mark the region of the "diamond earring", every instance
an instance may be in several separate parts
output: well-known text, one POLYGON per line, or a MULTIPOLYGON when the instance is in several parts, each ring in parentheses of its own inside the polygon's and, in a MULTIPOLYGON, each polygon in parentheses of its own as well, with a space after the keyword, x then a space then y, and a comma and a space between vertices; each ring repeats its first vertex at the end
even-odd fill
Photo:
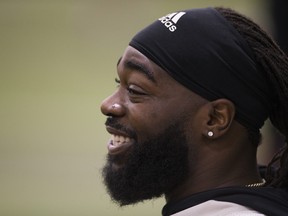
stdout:
POLYGON ((214 135, 213 131, 208 131, 207 135, 210 137, 212 137, 214 135))

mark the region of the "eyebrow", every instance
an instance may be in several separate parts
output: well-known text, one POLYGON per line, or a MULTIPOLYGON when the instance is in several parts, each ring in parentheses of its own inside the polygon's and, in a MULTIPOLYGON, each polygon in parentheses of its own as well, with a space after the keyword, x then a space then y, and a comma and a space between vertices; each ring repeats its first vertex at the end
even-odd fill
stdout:
POLYGON ((137 71, 143 74, 150 80, 155 83, 156 83, 156 82, 153 72, 150 70, 144 65, 138 62, 133 61, 129 60, 124 62, 124 66, 129 69, 137 71))

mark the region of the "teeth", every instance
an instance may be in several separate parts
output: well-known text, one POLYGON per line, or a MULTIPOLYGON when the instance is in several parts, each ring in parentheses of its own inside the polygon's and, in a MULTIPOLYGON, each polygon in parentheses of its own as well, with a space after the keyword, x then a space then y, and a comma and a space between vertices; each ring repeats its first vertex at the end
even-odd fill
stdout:
POLYGON ((124 142, 125 141, 125 137, 121 136, 120 137, 120 142, 124 142))
POLYGON ((126 143, 130 142, 130 138, 128 137, 126 137, 118 135, 112 135, 112 139, 113 143, 114 146, 118 146, 124 143, 126 143))

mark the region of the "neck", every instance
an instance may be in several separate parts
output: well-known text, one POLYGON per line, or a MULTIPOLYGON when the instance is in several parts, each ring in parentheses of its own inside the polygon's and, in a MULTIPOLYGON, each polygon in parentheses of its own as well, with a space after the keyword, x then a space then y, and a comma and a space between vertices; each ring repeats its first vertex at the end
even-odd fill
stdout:
POLYGON ((241 150, 236 148, 234 151, 227 151, 225 155, 221 154, 219 156, 219 152, 206 154, 197 154, 200 155, 209 155, 209 157, 204 157, 198 158, 192 157, 190 164, 190 173, 189 177, 172 191, 165 193, 165 197, 167 202, 173 202, 184 198, 193 194, 213 189, 225 187, 242 186, 263 182, 259 174, 256 159, 256 150, 251 150, 251 147, 249 152, 247 149, 243 148, 241 150), (241 153, 238 152, 245 152, 241 153))
POLYGON ((262 182, 262 179, 256 171, 250 173, 246 171, 244 175, 236 176, 231 176, 227 177, 216 175, 211 175, 211 172, 208 177, 203 173, 199 173, 196 179, 192 177, 188 179, 180 185, 170 192, 165 194, 165 198, 167 203, 176 201, 197 193, 218 188, 230 187, 245 186, 255 185, 262 182))

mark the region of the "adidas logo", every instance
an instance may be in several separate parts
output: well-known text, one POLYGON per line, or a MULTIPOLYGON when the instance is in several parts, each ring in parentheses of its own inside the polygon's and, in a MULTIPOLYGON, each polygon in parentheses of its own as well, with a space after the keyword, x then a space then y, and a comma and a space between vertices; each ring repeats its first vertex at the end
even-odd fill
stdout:
POLYGON ((177 29, 176 25, 179 20, 185 13, 186 12, 174 12, 176 13, 171 13, 158 19, 161 23, 163 23, 165 27, 169 29, 169 31, 173 32, 177 30, 177 29))

